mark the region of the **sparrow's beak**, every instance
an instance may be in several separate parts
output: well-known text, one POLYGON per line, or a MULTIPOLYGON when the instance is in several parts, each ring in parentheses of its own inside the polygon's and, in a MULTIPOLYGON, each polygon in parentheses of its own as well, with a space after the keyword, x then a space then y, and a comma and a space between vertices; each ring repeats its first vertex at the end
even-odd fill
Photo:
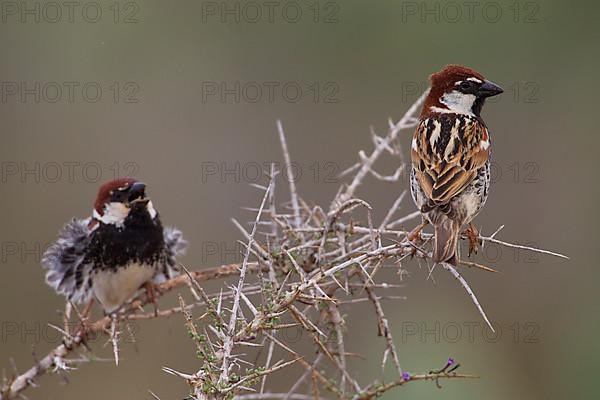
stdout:
POLYGON ((490 81, 486 80, 479 88, 477 91, 477 97, 484 98, 490 97, 503 93, 503 89, 501 87, 494 83, 490 81))
POLYGON ((144 205, 150 200, 145 197, 145 191, 146 185, 141 182, 135 182, 129 189, 128 197, 128 201, 132 204, 136 204, 140 203, 144 205))

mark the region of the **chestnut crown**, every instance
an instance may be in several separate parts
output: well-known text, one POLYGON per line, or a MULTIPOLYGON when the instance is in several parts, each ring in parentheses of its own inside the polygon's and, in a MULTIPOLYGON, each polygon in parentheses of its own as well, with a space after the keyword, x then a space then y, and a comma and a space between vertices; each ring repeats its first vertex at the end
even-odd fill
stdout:
POLYGON ((101 187, 100 187, 94 204, 94 208, 98 213, 103 214, 105 206, 110 203, 131 203, 137 200, 145 200, 145 191, 146 185, 142 182, 134 178, 121 178, 104 183, 101 187))

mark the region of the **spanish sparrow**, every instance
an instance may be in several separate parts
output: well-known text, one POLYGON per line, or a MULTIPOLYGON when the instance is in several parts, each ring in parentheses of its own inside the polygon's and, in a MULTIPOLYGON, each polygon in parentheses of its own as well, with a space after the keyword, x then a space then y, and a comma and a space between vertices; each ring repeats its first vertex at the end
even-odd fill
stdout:
MULTIPOLYGON (((458 262, 457 243, 461 228, 466 224, 470 224, 486 202, 490 181, 490 134, 480 114, 486 98, 500 94, 504 91, 497 85, 487 80, 476 71, 459 65, 449 65, 439 72, 430 76, 431 88, 421 111, 418 126, 414 132, 411 147, 412 170, 411 175, 411 191, 413 199, 424 218, 424 224, 429 223, 433 225, 435 232, 433 262, 447 262, 455 266, 458 262)), ((470 239, 478 237, 473 225, 469 226, 470 239)))
POLYGON ((122 178, 105 183, 100 187, 94 206, 91 219, 74 219, 65 226, 60 233, 58 241, 51 245, 45 253, 42 260, 43 267, 47 269, 46 280, 49 285, 75 303, 86 302, 97 298, 106 313, 116 312, 126 301, 132 298, 140 287, 163 281, 181 273, 175 258, 184 252, 186 244, 179 230, 172 228, 163 228, 158 213, 145 193, 146 185, 138 180, 130 178, 122 178))

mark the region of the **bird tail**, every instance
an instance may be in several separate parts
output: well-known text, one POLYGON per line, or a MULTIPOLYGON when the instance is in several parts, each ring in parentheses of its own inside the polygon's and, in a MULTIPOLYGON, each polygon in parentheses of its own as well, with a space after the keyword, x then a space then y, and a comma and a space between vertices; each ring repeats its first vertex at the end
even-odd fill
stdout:
POLYGON ((435 243, 433 255, 433 260, 435 263, 442 262, 447 262, 453 265, 456 265, 457 259, 457 243, 460 231, 460 225, 455 221, 445 216, 439 223, 435 224, 435 243))

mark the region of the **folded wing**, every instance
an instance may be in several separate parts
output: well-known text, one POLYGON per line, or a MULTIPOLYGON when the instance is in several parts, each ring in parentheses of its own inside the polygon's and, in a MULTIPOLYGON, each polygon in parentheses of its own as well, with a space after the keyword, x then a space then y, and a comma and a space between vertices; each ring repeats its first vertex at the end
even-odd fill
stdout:
POLYGON ((88 228, 88 220, 74 219, 60 231, 58 241, 52 244, 43 255, 42 262, 42 266, 48 270, 46 274, 46 282, 59 293, 64 295, 71 301, 78 303, 87 301, 90 297, 92 293, 91 272, 92 264, 84 262, 86 254, 86 250, 90 241, 90 231, 88 228))
POLYGON ((165 245, 165 257, 164 262, 160 270, 154 278, 154 283, 161 283, 178 275, 181 273, 181 269, 177 261, 177 257, 182 256, 185 252, 187 245, 187 241, 184 240, 182 232, 176 228, 166 227, 163 230, 164 241, 165 245))
POLYGON ((489 138, 486 127, 482 124, 475 120, 458 119, 453 122, 427 119, 419 124, 413 136, 413 144, 411 154, 412 161, 416 171, 416 176, 423 190, 430 201, 430 206, 436 206, 446 204, 468 186, 475 177, 479 168, 485 165, 489 157, 489 138))

